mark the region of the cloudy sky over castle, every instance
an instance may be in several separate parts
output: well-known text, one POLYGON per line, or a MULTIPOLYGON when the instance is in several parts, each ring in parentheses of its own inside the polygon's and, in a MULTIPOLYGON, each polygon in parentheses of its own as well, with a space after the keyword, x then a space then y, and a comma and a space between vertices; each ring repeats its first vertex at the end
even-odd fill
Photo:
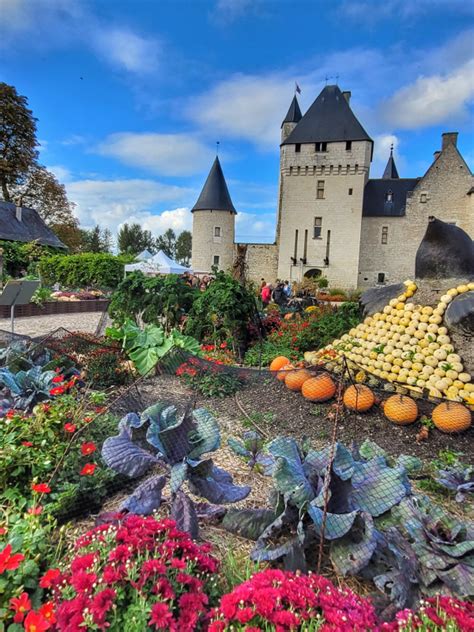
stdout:
POLYGON ((464 0, 351 0, 329 3, 316 0, 134 0, 105 0, 85 2, 81 0, 0 0, 0 80, 12 84, 27 97, 37 119, 42 161, 65 184, 84 227, 98 223, 116 230, 123 221, 137 221, 158 234, 170 226, 179 231, 192 225, 189 209, 195 202, 215 155, 216 141, 220 142, 219 154, 236 210, 238 241, 273 241, 277 196, 280 124, 290 104, 296 80, 301 88, 300 102, 303 113, 328 81, 352 92, 351 107, 376 144, 371 176, 379 178, 393 142, 401 177, 423 176, 440 144, 441 131, 460 131, 458 147, 472 169, 474 164, 473 102, 474 98, 474 8, 464 0))

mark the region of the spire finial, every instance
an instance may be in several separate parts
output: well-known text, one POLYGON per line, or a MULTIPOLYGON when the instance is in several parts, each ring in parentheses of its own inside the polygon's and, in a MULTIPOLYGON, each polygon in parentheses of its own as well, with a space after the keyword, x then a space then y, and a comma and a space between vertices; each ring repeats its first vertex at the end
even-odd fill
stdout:
POLYGON ((219 148, 220 142, 218 141, 216 141, 216 158, 218 155, 219 148))
POLYGON ((391 142, 390 151, 390 155, 392 158, 393 154, 394 144, 392 143, 391 142))

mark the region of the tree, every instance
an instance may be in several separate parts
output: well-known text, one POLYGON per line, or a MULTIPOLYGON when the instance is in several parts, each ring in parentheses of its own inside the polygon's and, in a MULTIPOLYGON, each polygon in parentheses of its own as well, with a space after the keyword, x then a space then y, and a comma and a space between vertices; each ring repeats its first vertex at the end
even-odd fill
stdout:
POLYGON ((175 250, 175 257, 177 261, 183 265, 188 266, 190 262, 192 249, 192 235, 190 231, 185 230, 180 233, 176 241, 175 250))
POLYGON ((32 164, 26 173, 22 183, 10 188, 11 201, 18 206, 26 206, 36 210, 48 226, 59 225, 77 226, 78 222, 73 212, 75 205, 69 201, 64 185, 60 184, 53 173, 49 172, 43 165, 32 164))
POLYGON ((36 161, 38 154, 37 148, 38 144, 36 137, 36 120, 33 116, 32 112, 27 106, 28 102, 26 97, 19 95, 14 87, 4 83, 0 83, 0 183, 3 197, 5 201, 12 201, 10 188, 20 184, 26 177, 30 168, 36 161))
POLYGON ((172 258, 176 257, 175 256, 176 244, 176 235, 173 229, 169 228, 164 234, 159 236, 156 241, 156 246, 157 250, 161 250, 168 256, 172 258))
POLYGON ((101 229, 97 224, 93 229, 81 231, 82 240, 81 249, 84 252, 103 253, 107 253, 111 251, 112 243, 112 237, 109 229, 101 229))
POLYGON ((63 224, 61 225, 52 225, 51 227, 59 239, 68 247, 71 252, 76 253, 80 252, 82 248, 82 232, 80 228, 76 225, 71 225, 63 224))
POLYGON ((151 233, 149 230, 143 230, 139 224, 134 224, 128 225, 126 222, 121 228, 118 234, 118 245, 120 253, 137 254, 146 249, 153 251, 155 250, 155 242, 151 233))

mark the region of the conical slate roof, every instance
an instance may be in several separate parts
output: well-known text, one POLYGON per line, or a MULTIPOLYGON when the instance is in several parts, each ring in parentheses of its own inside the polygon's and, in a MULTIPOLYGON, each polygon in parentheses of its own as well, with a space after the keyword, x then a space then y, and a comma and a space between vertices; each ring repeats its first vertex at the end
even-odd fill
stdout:
POLYGON ((215 210, 228 211, 236 214, 227 186, 225 179, 218 157, 216 157, 200 195, 195 205, 191 210, 192 212, 200 210, 215 210))
POLYGON ((398 179, 399 175, 397 170, 393 156, 393 145, 391 148, 389 160, 388 161, 383 174, 382 179, 398 179))
POLYGON ((291 103, 288 111, 285 117, 282 122, 282 127, 284 123, 297 123, 301 120, 302 116, 298 101, 295 94, 291 103))
POLYGON ((346 99, 337 85, 329 85, 324 88, 283 144, 289 144, 323 142, 354 141, 361 140, 372 141, 352 111, 346 99))

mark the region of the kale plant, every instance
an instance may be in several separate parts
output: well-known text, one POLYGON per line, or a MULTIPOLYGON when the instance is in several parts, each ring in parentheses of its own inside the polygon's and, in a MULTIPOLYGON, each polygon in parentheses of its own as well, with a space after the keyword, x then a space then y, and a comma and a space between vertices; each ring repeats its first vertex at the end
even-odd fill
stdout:
POLYGON ((317 542, 322 538, 330 542, 330 556, 333 564, 342 575, 355 574, 368 565, 380 539, 373 519, 387 513, 411 492, 405 468, 400 465, 389 467, 384 456, 380 454, 364 461, 356 450, 353 454, 341 444, 335 444, 332 456, 330 446, 320 451, 303 451, 292 438, 278 437, 267 445, 267 450, 275 459, 273 474, 274 487, 273 512, 259 510, 229 511, 224 519, 224 527, 243 536, 250 534, 259 536, 251 556, 256 561, 273 561, 282 559, 286 567, 305 569, 317 542), (327 501, 327 510, 325 514, 324 506, 327 501))
POLYGON ((162 490, 168 481, 171 494, 171 515, 181 529, 189 532, 196 538, 198 531, 197 511, 193 502, 183 489, 183 485, 186 481, 190 492, 215 504, 224 504, 240 501, 249 494, 251 488, 235 486, 228 472, 216 466, 211 458, 203 456, 218 449, 220 445, 220 435, 217 422, 206 409, 187 410, 179 416, 176 407, 160 403, 146 409, 141 415, 129 413, 118 423, 119 435, 107 439, 103 444, 102 455, 107 465, 117 472, 135 479, 156 468, 159 472, 139 484, 135 491, 121 504, 121 510, 144 515, 150 514, 159 507, 162 501, 162 490))
POLYGON ((241 440, 230 437, 227 442, 230 449, 236 454, 244 459, 251 469, 256 469, 267 475, 271 475, 275 461, 273 456, 265 451, 264 439, 257 431, 245 431, 241 440))
POLYGON ((58 374, 54 371, 43 371, 42 366, 36 366, 26 371, 21 370, 15 373, 6 368, 0 369, 0 385, 4 387, 3 393, 2 408, 3 411, 12 408, 22 410, 29 410, 37 403, 50 398, 50 391, 53 386, 53 378, 58 374))
POLYGON ((474 493, 474 467, 457 462, 455 465, 446 467, 445 469, 439 469, 434 476, 434 480, 439 484, 452 491, 456 492, 455 500, 460 503, 464 501, 469 493, 474 493))

